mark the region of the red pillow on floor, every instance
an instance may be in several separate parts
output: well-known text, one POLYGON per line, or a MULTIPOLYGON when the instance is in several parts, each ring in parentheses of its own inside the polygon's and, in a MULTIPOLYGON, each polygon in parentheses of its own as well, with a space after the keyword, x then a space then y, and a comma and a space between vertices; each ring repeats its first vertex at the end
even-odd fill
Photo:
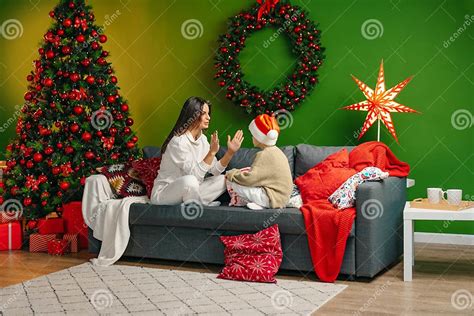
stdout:
POLYGON ((282 260, 282 253, 279 230, 277 224, 254 234, 246 234, 235 236, 221 236, 220 238, 225 246, 225 266, 217 278, 234 280, 249 281, 272 283, 276 283, 275 275, 278 271, 282 260))
POLYGON ((154 157, 156 158, 143 159, 137 160, 132 163, 133 169, 136 170, 140 178, 145 185, 148 197, 151 198, 151 192, 153 188, 154 182, 158 174, 159 168, 160 170, 161 157, 154 157))
POLYGON ((311 201, 317 200, 326 199, 343 183, 350 177, 356 173, 355 170, 349 167, 349 155, 346 149, 343 149, 331 155, 321 162, 316 165, 301 176, 295 179, 295 183, 298 187, 300 191, 302 199, 305 204, 311 201))

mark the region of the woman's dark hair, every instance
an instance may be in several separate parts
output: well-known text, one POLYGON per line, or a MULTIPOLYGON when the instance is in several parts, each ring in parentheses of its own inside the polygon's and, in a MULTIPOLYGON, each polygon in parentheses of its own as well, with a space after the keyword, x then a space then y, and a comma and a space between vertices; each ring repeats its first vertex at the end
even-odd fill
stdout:
POLYGON ((161 148, 161 156, 165 153, 167 146, 171 139, 175 136, 179 136, 185 133, 188 129, 194 125, 196 121, 200 119, 201 115, 203 114, 203 110, 204 104, 207 104, 209 108, 209 116, 211 113, 211 103, 203 98, 197 97, 189 97, 185 102, 182 108, 179 116, 172 130, 164 142, 161 148))

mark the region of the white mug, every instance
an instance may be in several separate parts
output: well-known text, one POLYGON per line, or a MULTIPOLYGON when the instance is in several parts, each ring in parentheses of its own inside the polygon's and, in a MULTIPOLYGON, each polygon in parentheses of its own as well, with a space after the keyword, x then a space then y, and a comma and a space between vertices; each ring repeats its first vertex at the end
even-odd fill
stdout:
POLYGON ((443 193, 444 193, 442 189, 440 188, 427 188, 427 194, 429 203, 436 204, 440 203, 441 200, 444 199, 443 193))
POLYGON ((447 198, 448 204, 453 205, 458 205, 461 203, 462 199, 462 190, 458 189, 449 189, 442 194, 447 193, 447 198))

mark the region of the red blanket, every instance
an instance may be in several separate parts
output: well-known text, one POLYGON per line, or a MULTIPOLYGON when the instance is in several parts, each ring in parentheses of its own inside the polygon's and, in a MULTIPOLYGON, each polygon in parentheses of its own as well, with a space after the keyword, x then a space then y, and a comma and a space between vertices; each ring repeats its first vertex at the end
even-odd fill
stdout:
POLYGON ((338 275, 341 267, 347 240, 353 224, 356 214, 355 208, 349 208, 342 211, 336 210, 327 199, 334 191, 352 175, 369 166, 374 166, 388 172, 392 176, 405 177, 409 172, 409 165, 397 159, 388 147, 382 143, 373 141, 361 144, 352 150, 349 155, 345 149, 330 156, 303 175, 297 178, 295 182, 300 190, 304 204, 300 209, 304 217, 309 246, 315 272, 322 281, 329 282, 334 282, 338 275))

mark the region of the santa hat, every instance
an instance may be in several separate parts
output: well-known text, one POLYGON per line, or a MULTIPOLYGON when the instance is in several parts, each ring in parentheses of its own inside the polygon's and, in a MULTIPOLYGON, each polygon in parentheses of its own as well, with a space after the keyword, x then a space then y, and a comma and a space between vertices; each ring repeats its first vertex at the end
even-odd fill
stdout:
POLYGON ((249 129, 254 138, 259 142, 268 146, 272 146, 276 144, 277 140, 280 130, 277 120, 273 117, 266 114, 261 114, 256 117, 249 125, 249 129))

